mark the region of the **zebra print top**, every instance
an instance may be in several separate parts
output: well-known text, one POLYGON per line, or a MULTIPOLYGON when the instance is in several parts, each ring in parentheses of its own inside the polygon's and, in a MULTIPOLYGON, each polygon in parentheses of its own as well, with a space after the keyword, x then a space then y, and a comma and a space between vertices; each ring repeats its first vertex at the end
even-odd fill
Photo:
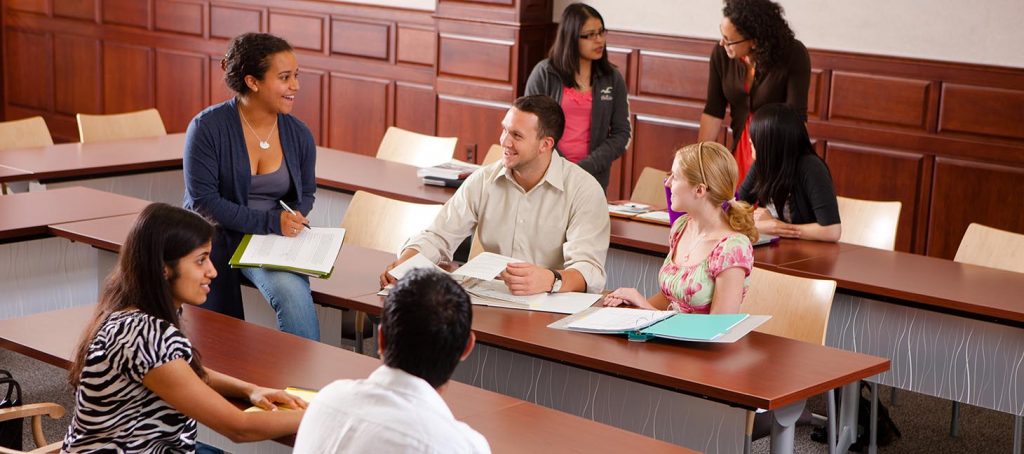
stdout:
POLYGON ((194 420, 180 413, 143 385, 142 380, 149 371, 161 365, 179 358, 189 362, 192 358, 192 347, 188 339, 170 323, 136 310, 112 313, 102 324, 89 346, 85 364, 76 393, 76 410, 63 443, 63 452, 175 452, 194 452, 197 428, 194 420))

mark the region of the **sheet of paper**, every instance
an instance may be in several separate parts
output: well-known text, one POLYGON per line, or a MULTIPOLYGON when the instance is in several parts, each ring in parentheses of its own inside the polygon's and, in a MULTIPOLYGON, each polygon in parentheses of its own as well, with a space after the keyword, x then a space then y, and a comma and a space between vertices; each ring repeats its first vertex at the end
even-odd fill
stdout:
POLYGON ((401 279, 409 272, 415 269, 433 269, 444 272, 442 269, 421 254, 416 254, 409 259, 387 272, 396 279, 401 279))
POLYGON ((262 264, 311 270, 326 273, 330 272, 339 253, 345 234, 345 228, 323 228, 315 227, 311 229, 304 229, 295 237, 287 237, 276 235, 253 235, 239 262, 243 264, 258 265, 262 264))
POLYGON ((487 280, 485 281, 479 281, 471 285, 466 288, 467 292, 473 295, 487 299, 491 299, 511 303, 521 307, 525 307, 529 305, 531 296, 522 296, 512 295, 503 281, 495 280, 487 280))
POLYGON ((603 296, 599 294, 572 292, 565 292, 554 294, 543 294, 537 295, 530 303, 529 309, 537 311, 570 314, 574 314, 584 310, 590 307, 603 296))
POLYGON ((648 310, 614 307, 605 307, 597 310, 566 325, 566 329, 589 332, 606 333, 617 333, 638 330, 676 314, 674 311, 664 311, 648 310))
POLYGON ((510 263, 515 263, 522 262, 522 260, 487 252, 482 252, 461 267, 454 271, 452 275, 459 275, 489 281, 493 279, 505 270, 506 266, 510 263))

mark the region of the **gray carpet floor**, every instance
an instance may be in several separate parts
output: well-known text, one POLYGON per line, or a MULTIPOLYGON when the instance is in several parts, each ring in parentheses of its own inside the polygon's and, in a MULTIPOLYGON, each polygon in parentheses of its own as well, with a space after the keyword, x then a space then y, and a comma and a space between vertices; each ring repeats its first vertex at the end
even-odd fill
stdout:
MULTIPOLYGON (((902 433, 902 438, 891 445, 880 449, 881 453, 1008 453, 1012 452, 1013 419, 1010 415, 967 405, 961 406, 960 435, 954 439, 949 436, 950 402, 906 391, 898 391, 896 406, 891 405, 889 388, 880 387, 882 397, 881 402, 889 407, 893 418, 902 433)), ((72 391, 66 386, 66 371, 15 353, 0 349, 0 369, 10 370, 21 384, 26 402, 58 402, 71 412, 74 405, 72 391)), ((796 439, 796 453, 827 453, 826 447, 810 440, 810 425, 798 429, 796 439)), ((48 441, 56 441, 62 438, 71 418, 67 415, 60 420, 43 422, 48 441)), ((753 453, 769 453, 768 438, 754 441, 753 453)), ((807 404, 816 412, 824 414, 823 399, 813 399, 807 404)), ((28 424, 25 426, 24 439, 27 447, 32 446, 28 424)))

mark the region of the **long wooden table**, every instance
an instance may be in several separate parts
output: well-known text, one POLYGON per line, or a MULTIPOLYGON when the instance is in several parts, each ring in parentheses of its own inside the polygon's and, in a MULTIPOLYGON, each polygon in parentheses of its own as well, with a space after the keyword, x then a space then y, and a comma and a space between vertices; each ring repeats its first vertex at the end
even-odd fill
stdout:
MULTIPOLYGON (((202 353, 205 366, 251 382, 273 387, 296 386, 318 390, 335 380, 365 378, 381 363, 377 360, 345 350, 286 334, 198 308, 186 306, 182 316, 182 327, 194 345, 202 353)), ((468 385, 453 382, 441 393, 456 418, 467 423, 486 437, 495 452, 596 452, 605 450, 668 453, 689 453, 694 451, 468 385)), ((0 321, 0 346, 63 368, 68 368, 76 345, 96 306, 90 305, 0 321)), ((292 437, 279 440, 291 444, 292 437)))
MULTIPOLYGON (((473 327, 481 347, 460 369, 455 377, 462 381, 650 435, 654 435, 701 450, 717 449, 701 444, 711 435, 725 438, 718 449, 728 452, 741 450, 746 409, 764 408, 783 413, 801 409, 806 398, 887 370, 887 360, 755 333, 733 345, 715 345, 660 343, 637 344, 618 337, 565 332, 546 328, 563 315, 475 306, 473 327), (611 395, 625 389, 637 400, 616 414, 600 400, 625 398, 611 395), (528 374, 538 372, 543 379, 533 380, 500 370, 511 364, 537 363, 531 368, 518 369, 528 374), (666 418, 644 430, 630 421, 671 409, 666 418), (669 424, 672 419, 706 416, 719 413, 722 419, 709 418, 680 428, 669 424), (572 385, 585 377, 610 385, 596 390, 572 385), (577 407, 582 401, 607 414, 595 416, 577 407), (534 383, 532 392, 508 392, 524 383, 534 383), (657 405, 669 402, 677 404, 659 411, 657 405), (719 427, 724 419, 732 424, 727 431, 719 427), (695 438, 691 432, 704 434, 695 438)), ((314 300, 321 304, 379 314, 382 300, 376 294, 378 273, 395 258, 392 254, 345 244, 330 280, 311 280, 314 300)), ((126 216, 50 226, 50 233, 117 253, 135 216, 126 216)), ((775 436, 781 446, 791 445, 792 432, 779 431, 775 436)))

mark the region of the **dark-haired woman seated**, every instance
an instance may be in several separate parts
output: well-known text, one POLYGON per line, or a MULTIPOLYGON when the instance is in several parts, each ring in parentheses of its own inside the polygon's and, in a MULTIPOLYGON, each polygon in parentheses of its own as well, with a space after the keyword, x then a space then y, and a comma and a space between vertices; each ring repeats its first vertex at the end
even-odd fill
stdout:
POLYGON ((750 125, 750 134, 755 160, 750 172, 739 189, 739 199, 759 205, 754 214, 758 232, 785 237, 834 242, 840 240, 841 228, 837 201, 830 173, 826 163, 815 153, 801 116, 795 109, 784 104, 772 104, 762 107, 754 116, 750 125))
POLYGON ((536 65, 528 79, 525 91, 526 95, 547 95, 560 103, 566 118, 564 133, 555 148, 567 159, 577 164, 597 179, 603 189, 607 190, 612 163, 624 153, 630 139, 630 125, 625 81, 621 74, 608 60, 605 37, 607 32, 602 17, 593 7, 580 3, 572 3, 565 8, 549 57, 536 65))
POLYGON ((782 6, 768 0, 726 0, 720 27, 722 38, 711 53, 706 106, 700 120, 699 139, 706 141, 717 140, 726 108, 730 109, 733 151, 738 164, 740 181, 744 180, 752 163, 748 135, 749 118, 763 106, 770 103, 785 103, 793 107, 805 121, 810 73, 810 58, 805 46, 797 40, 784 17, 782 6))
POLYGON ((316 188, 314 175, 316 151, 313 135, 301 121, 290 115, 299 88, 297 60, 290 45, 282 39, 269 34, 247 33, 234 38, 222 63, 226 85, 237 94, 233 99, 210 107, 197 115, 188 126, 184 154, 185 206, 216 221, 218 228, 211 257, 221 277, 212 287, 208 308, 239 318, 244 316, 239 285, 241 274, 255 285, 275 310, 281 331, 319 341, 319 325, 311 295, 308 277, 295 273, 257 268, 231 269, 227 263, 245 234, 271 234, 294 236, 300 234, 308 223, 305 217, 312 210, 316 188))
POLYGON ((305 410, 245 413, 227 401, 225 397, 245 399, 267 410, 281 404, 305 409, 305 402, 280 390, 260 387, 203 367, 199 355, 180 328, 179 317, 182 305, 203 305, 217 272, 209 259, 215 227, 193 212, 156 202, 142 212, 122 248, 117 267, 105 283, 94 318, 77 350, 69 377, 72 386, 76 388, 76 408, 62 448, 63 452, 190 452, 196 449, 197 421, 237 442, 270 439, 296 432, 305 410))

